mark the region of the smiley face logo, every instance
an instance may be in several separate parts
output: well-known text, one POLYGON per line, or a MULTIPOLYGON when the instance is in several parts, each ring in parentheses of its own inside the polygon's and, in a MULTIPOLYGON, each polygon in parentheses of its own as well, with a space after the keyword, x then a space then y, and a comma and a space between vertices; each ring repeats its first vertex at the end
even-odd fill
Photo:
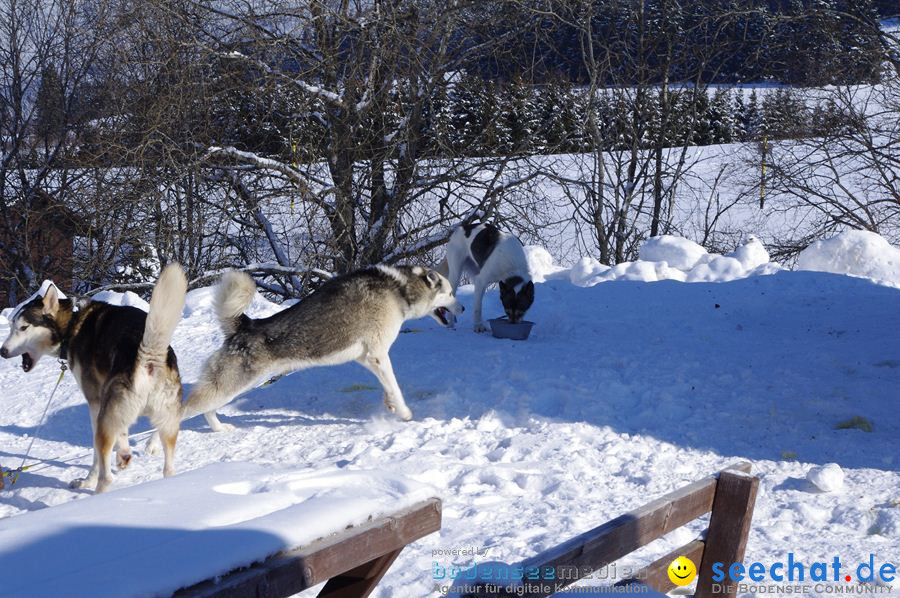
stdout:
POLYGON ((669 565, 667 572, 671 582, 677 586, 683 586, 689 584, 695 579, 697 572, 695 565, 691 560, 681 555, 669 565))

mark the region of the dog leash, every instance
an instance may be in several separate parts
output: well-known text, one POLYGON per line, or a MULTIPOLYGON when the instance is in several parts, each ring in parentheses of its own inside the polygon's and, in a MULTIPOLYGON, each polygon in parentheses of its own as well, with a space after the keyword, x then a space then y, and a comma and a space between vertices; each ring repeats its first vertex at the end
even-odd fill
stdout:
POLYGON ((68 368, 64 361, 60 358, 60 374, 45 406, 39 425, 32 435, 31 440, 24 454, 21 465, 17 468, 2 472, 2 477, 9 477, 11 486, 17 482, 19 474, 30 469, 33 465, 26 466, 25 464, 38 434, 41 430, 44 424, 49 407, 57 390, 63 379, 64 375, 68 368))
MULTIPOLYGON (((69 457, 64 454, 52 458, 36 460, 36 463, 28 466, 23 469, 33 472, 41 471, 60 463, 67 464, 91 455, 92 451, 82 452, 76 455, 69 457)), ((127 439, 132 440, 142 439, 142 437, 148 437, 156 431, 155 427, 151 429, 129 435, 127 439)), ((7 476, 9 472, 4 472, 3 475, 7 476)), ((17 470, 9 470, 12 471, 19 471, 17 470)))

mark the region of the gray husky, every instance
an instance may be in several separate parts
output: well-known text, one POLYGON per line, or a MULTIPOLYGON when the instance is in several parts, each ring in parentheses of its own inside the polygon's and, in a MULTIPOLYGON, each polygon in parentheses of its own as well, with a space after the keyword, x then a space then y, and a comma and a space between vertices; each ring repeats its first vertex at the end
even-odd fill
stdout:
POLYGON ((117 451, 117 465, 121 470, 129 465, 131 453, 127 435, 129 426, 141 415, 147 415, 159 431, 165 453, 164 476, 174 474, 174 450, 180 423, 182 389, 175 353, 169 345, 184 306, 187 282, 179 264, 171 264, 163 270, 152 293, 149 314, 135 307, 112 305, 97 301, 88 302, 77 309, 73 300, 61 297, 56 287, 50 283, 44 294, 26 302, 12 317, 9 336, 0 348, 0 357, 9 358, 21 356, 23 371, 30 372, 44 354, 66 360, 88 402, 93 432, 94 460, 89 475, 70 484, 75 488, 96 487, 97 492, 105 491, 112 481, 110 458, 114 443, 117 451))
POLYGON ((255 283, 248 275, 234 271, 226 273, 217 287, 214 302, 217 317, 226 336, 223 346, 208 359, 185 404, 185 419, 203 413, 214 432, 228 428, 217 418, 215 410, 268 377, 316 366, 334 365, 356 361, 375 375, 384 389, 384 402, 388 410, 405 420, 413 418, 394 376, 388 352, 399 333, 404 321, 430 315, 445 327, 464 308, 454 297, 449 281, 437 272, 420 267, 377 265, 329 280, 313 293, 298 303, 268 318, 252 319, 244 314, 255 293, 255 283))

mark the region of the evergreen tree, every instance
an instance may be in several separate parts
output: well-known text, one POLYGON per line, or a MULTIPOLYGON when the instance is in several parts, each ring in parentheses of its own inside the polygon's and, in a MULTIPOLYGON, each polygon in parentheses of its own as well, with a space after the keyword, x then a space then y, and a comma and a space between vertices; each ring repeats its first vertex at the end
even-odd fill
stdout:
POLYGON ((766 95, 762 103, 763 121, 763 133, 771 138, 782 139, 787 139, 803 137, 808 133, 808 120, 804 103, 789 88, 778 88, 773 92, 766 95))
POLYGON ((734 131, 733 110, 730 90, 726 89, 720 89, 715 92, 709 107, 710 133, 710 143, 717 144, 731 143, 734 138, 734 131))
MULTIPOLYGON (((710 105, 709 99, 706 93, 698 93, 694 99, 695 107, 696 119, 693 132, 692 145, 706 145, 714 143, 713 138, 710 105)), ((690 92, 686 96, 691 97, 690 92)))
POLYGON ((733 140, 743 142, 748 140, 746 116, 746 108, 742 91, 739 87, 734 95, 734 99, 731 106, 732 112, 733 134, 733 140))
POLYGON ((762 118, 756 89, 752 89, 745 108, 742 118, 742 126, 746 140, 758 140, 762 134, 762 118))
POLYGON ((505 100, 502 110, 504 118, 500 124, 504 132, 503 136, 506 150, 516 153, 539 151, 543 144, 538 137, 540 130, 541 118, 538 104, 535 100, 535 93, 530 85, 517 78, 510 83, 502 96, 505 100))

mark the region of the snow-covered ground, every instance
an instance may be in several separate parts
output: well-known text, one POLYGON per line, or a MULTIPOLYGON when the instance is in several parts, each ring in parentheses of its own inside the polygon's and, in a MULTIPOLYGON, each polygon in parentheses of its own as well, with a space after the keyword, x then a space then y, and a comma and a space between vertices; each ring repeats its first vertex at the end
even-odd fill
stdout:
MULTIPOLYGON (((396 374, 415 418, 406 424, 385 413, 375 378, 355 364, 297 372, 242 396, 223 410, 223 419, 238 428, 230 433, 211 434, 200 417, 185 423, 179 439, 177 467, 182 473, 219 461, 274 463, 302 470, 386 470, 432 486, 444 504, 443 529, 403 551, 374 596, 436 596, 433 569, 497 560, 514 562, 743 458, 762 479, 746 561, 824 561, 897 563, 900 545, 900 280, 890 280, 897 250, 870 237, 852 264, 822 247, 807 256, 815 270, 847 271, 886 282, 828 272, 788 271, 766 261, 753 242, 729 256, 711 256, 678 239, 659 240, 645 250, 644 260, 611 271, 587 259, 566 270, 553 267, 546 252, 531 248, 530 257, 542 270, 530 319, 537 323, 528 342, 506 341, 472 333, 467 311, 456 330, 441 329, 430 318, 408 323, 391 352, 396 374), (834 468, 810 476, 834 491, 824 492, 806 478, 812 467, 838 463, 844 477, 838 488, 834 468), (876 258, 885 261, 879 272, 855 270, 876 258), (482 554, 439 554, 454 549, 482 554)), ((84 475, 91 462, 88 409, 71 376, 66 376, 31 455, 47 462, 23 474, 13 489, 0 492, 0 517, 90 498, 88 492, 68 490, 67 481, 84 475)), ((18 466, 59 372, 49 358, 25 375, 16 360, 0 363, 0 461, 6 467, 18 466)), ((204 358, 222 341, 212 314, 210 289, 192 291, 174 342, 185 382, 196 380, 204 358)), ((159 478, 163 463, 139 450, 130 468, 117 475, 115 489, 159 478)), ((700 521, 627 558, 619 567, 639 565, 693 538, 704 524, 700 521)), ((281 308, 258 297, 251 310, 256 316, 273 313, 281 308)), ((486 296, 485 313, 490 317, 501 312, 496 291, 486 296)), ((461 288, 461 302, 471 306, 471 288, 461 288)), ((0 317, 0 337, 5 338, 9 324, 0 317)))

